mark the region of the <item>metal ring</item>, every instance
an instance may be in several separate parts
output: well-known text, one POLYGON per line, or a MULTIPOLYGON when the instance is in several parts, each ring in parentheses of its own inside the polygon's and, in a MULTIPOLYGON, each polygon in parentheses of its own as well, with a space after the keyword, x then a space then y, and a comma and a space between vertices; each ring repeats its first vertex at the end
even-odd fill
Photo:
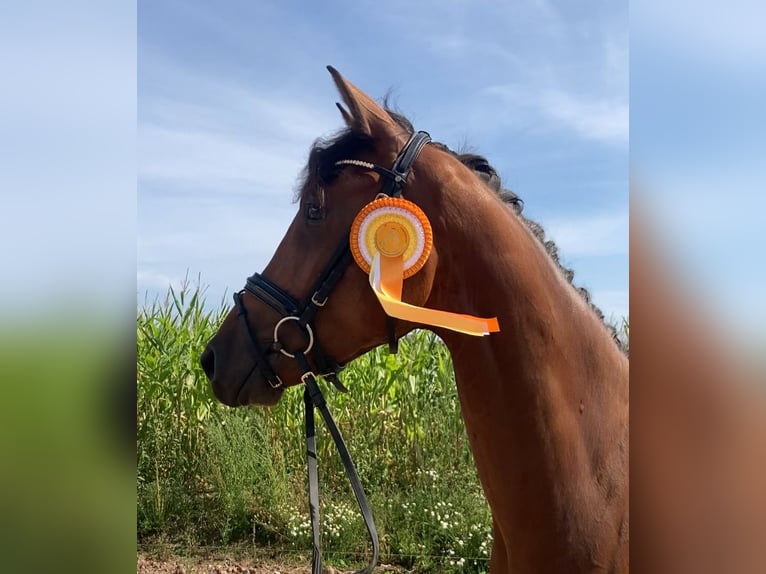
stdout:
MULTIPOLYGON (((278 335, 278 331, 281 325, 286 322, 292 320, 300 322, 300 318, 296 316, 287 316, 278 321, 274 328, 274 344, 279 343, 278 335)), ((313 347, 314 341, 313 332, 309 324, 304 325, 308 335, 309 339, 307 347, 303 352, 303 354, 308 354, 313 347)), ((295 355, 286 351, 282 348, 279 348, 280 352, 284 355, 290 358, 295 358, 295 355)))

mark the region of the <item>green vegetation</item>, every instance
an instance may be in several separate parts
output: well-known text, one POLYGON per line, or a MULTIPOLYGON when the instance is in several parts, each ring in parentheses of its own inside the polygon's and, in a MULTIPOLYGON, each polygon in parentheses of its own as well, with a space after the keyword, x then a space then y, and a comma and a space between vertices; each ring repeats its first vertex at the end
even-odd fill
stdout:
MULTIPOLYGON (((186 287, 177 293, 171 290, 166 301, 138 310, 138 537, 146 545, 159 540, 190 552, 201 546, 249 543, 276 553, 299 552, 309 558, 311 545, 307 505, 302 389, 288 389, 278 407, 231 409, 216 402, 197 360, 228 310, 205 311, 200 290, 186 287)), ((398 356, 381 347, 357 359, 342 373, 349 394, 336 393, 330 384, 324 386, 329 405, 347 442, 372 506, 381 540, 383 560, 423 572, 481 572, 487 570, 491 541, 491 517, 479 485, 459 409, 449 353, 439 338, 422 330, 402 339, 398 356)), ((340 567, 360 565, 368 550, 367 536, 331 438, 317 415, 325 562, 340 567)), ((622 331, 627 340, 629 326, 625 320, 622 331)))
MULTIPOLYGON (((230 544, 244 541, 279 552, 310 552, 310 528, 308 524, 302 394, 299 388, 288 390, 277 407, 231 409, 216 402, 197 360, 227 310, 205 311, 201 291, 187 286, 179 292, 170 291, 166 301, 139 309, 137 322, 138 422, 138 534, 140 542, 166 541, 191 551, 198 546, 230 544)), ((405 565, 419 571, 486 571, 491 542, 491 518, 478 481, 458 405, 450 357, 442 341, 427 332, 416 332, 401 341, 399 355, 392 355, 382 346, 350 364, 341 376, 351 393, 336 393, 330 385, 324 385, 329 405, 353 456, 376 518, 384 561, 405 565)), ((366 533, 334 446, 320 419, 318 425, 323 544, 327 563, 340 567, 359 565, 369 549, 366 533)))

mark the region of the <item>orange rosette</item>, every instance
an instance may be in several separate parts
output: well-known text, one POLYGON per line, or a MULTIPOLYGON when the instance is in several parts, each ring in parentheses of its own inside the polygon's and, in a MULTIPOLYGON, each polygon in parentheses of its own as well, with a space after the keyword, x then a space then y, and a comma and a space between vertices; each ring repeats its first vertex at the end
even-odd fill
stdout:
POLYGON ((424 212, 415 204, 402 198, 390 197, 383 197, 370 202, 359 211, 352 225, 350 235, 350 246, 355 262, 369 275, 376 252, 385 257, 402 257, 404 278, 409 278, 418 272, 428 260, 433 244, 433 235, 430 223, 424 212))

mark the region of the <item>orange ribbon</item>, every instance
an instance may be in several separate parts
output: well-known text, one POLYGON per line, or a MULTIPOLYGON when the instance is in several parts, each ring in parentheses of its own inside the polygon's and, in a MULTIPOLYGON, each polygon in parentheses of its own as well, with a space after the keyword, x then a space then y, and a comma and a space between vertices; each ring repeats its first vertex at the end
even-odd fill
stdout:
POLYGON ((375 252, 369 275, 370 284, 387 315, 412 322, 449 329, 461 333, 477 336, 487 335, 500 330, 497 318, 483 318, 414 306, 401 301, 404 276, 404 263, 402 255, 391 257, 375 252))

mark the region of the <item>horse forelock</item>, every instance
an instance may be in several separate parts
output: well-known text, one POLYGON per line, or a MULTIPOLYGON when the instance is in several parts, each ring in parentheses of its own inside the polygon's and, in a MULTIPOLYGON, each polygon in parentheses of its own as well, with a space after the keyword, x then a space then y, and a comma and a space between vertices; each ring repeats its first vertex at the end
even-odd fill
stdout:
MULTIPOLYGON (((628 347, 619 336, 615 326, 607 322, 603 312, 593 302, 589 291, 574 284, 574 271, 564 266, 560 260, 558 247, 553 240, 546 239, 546 232, 541 224, 523 215, 524 201, 513 191, 504 187, 500 175, 484 156, 470 152, 456 152, 441 142, 432 142, 432 145, 454 157, 471 170, 518 216, 541 244, 567 282, 574 288, 608 330, 615 343, 623 353, 628 354, 628 347)), ((300 179, 295 199, 302 200, 319 187, 330 184, 341 170, 334 163, 341 159, 358 159, 361 153, 372 151, 374 145, 373 140, 369 135, 347 128, 328 138, 321 138, 315 141, 309 153, 309 159, 300 179)), ((414 133, 414 126, 402 113, 392 109, 386 96, 383 102, 384 108, 391 118, 408 134, 414 133)))

